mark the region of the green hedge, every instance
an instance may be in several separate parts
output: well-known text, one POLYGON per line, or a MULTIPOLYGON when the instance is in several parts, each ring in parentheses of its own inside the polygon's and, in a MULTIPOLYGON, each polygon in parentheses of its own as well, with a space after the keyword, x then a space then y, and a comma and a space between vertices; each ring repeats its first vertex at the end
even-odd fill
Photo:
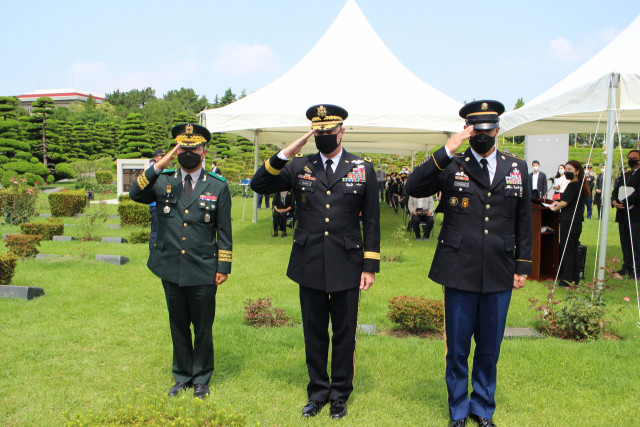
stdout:
POLYGON ((26 181, 27 185, 32 186, 38 185, 40 186, 45 184, 46 183, 45 179, 33 173, 29 172, 28 172, 23 175, 22 174, 22 178, 26 179, 26 181))
POLYGON ((150 235, 150 230, 140 230, 142 231, 138 231, 132 232, 128 240, 130 244, 138 244, 149 243, 150 235))
MULTIPOLYGON (((229 188, 231 197, 240 197, 244 196, 245 192, 245 186, 238 184, 232 183, 228 183, 229 188)), ((249 186, 247 189, 247 193, 249 197, 253 197, 254 192, 253 191, 249 186)))
POLYGON ((82 213, 87 205, 88 200, 88 196, 83 190, 73 190, 69 191, 63 191, 49 194, 48 198, 51 212, 54 217, 67 217, 82 213))
POLYGON ((37 175, 46 176, 50 174, 48 168, 41 163, 32 163, 25 161, 18 161, 5 164, 4 167, 5 170, 12 170, 17 172, 21 174, 29 172, 37 175))
POLYGON ((106 194, 108 193, 116 195, 117 191, 117 186, 110 184, 99 184, 99 183, 87 180, 80 180, 75 183, 75 189, 81 189, 85 191, 91 191, 95 193, 106 194))
POLYGON ((118 207, 118 213, 120 216, 121 225, 126 226, 143 226, 145 227, 149 225, 151 221, 151 217, 148 205, 134 202, 132 201, 121 201, 118 207))
POLYGON ((58 164, 57 166, 56 164, 56 169, 55 173, 58 177, 58 179, 72 179, 77 178, 77 174, 70 165, 66 164, 58 164))
POLYGON ((107 184, 111 184, 113 181, 113 174, 109 171, 96 171, 95 174, 96 179, 98 184, 107 185, 107 184))
POLYGON ((64 233, 64 222, 58 218, 47 218, 47 221, 43 222, 29 223, 24 223, 20 224, 20 228, 23 234, 30 235, 40 235, 42 240, 52 240, 54 236, 62 236, 64 233))
POLYGON ((9 285, 15 273, 16 264, 19 259, 20 258, 10 252, 0 254, 0 285, 9 285))
POLYGON ((120 194, 122 195, 118 196, 118 200, 119 202, 126 201, 131 201, 131 199, 129 195, 127 194, 120 194))

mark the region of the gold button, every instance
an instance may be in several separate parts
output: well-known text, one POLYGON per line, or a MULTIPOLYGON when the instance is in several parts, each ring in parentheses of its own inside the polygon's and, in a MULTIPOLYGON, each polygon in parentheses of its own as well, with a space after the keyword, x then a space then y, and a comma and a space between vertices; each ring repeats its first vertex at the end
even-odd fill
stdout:
POLYGON ((491 197, 491 192, 490 192, 486 195, 489 197, 491 197))
POLYGON ((487 211, 489 208, 490 210, 490 206, 488 203, 486 206, 487 211))
POLYGON ((330 205, 328 203, 326 206, 326 209, 330 209, 330 205))
POLYGON ((462 190, 462 188, 459 188, 460 193, 462 190))
POLYGON ((155 242, 153 246, 155 247, 156 246, 155 242))
POLYGON ((329 222, 329 218, 325 218, 325 222, 328 223, 329 222))
POLYGON ((186 227, 187 227, 187 223, 184 223, 183 226, 186 227))
POLYGON ((167 203, 168 203, 168 200, 164 201, 167 203))
POLYGON ((485 230, 484 234, 485 233, 486 236, 488 234, 488 230, 485 230))
POLYGON ((332 194, 330 193, 332 192, 328 190, 326 193, 328 195, 332 194))
POLYGON ((185 250, 182 250, 181 253, 184 254, 185 254, 185 250))
POLYGON ((354 189, 354 193, 357 193, 356 189, 355 191, 354 189))
POLYGON ((489 222, 489 217, 486 217, 485 220, 485 222, 489 222))
POLYGON ((444 240, 441 240, 441 243, 444 243, 444 240))
POLYGON ((183 236, 182 241, 186 241, 186 237, 184 237, 183 236))
POLYGON ((325 231, 325 236, 328 236, 329 234, 329 232, 327 231, 325 231))
POLYGON ((185 209, 184 213, 187 214, 189 213, 188 209, 185 209))
POLYGON ((358 248, 361 246, 357 245, 357 249, 358 248))
POLYGON ((305 187, 302 187, 302 191, 306 190, 305 189, 305 187))

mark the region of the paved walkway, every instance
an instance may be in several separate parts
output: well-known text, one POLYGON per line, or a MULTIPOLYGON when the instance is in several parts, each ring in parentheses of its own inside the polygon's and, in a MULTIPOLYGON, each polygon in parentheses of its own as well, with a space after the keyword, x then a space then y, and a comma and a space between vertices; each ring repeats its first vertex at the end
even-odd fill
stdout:
POLYGON ((92 204, 96 204, 99 203, 104 202, 108 204, 119 204, 118 199, 110 199, 106 200, 97 200, 91 201, 92 204))
POLYGON ((45 194, 49 194, 60 191, 63 187, 53 187, 55 188, 51 188, 43 190, 41 191, 45 194))

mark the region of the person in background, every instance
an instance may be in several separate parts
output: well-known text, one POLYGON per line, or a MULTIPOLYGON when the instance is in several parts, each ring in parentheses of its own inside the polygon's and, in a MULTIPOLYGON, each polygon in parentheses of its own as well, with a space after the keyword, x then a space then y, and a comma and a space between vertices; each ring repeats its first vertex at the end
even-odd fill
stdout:
POLYGON ((560 268, 561 272, 560 279, 569 285, 579 283, 580 262, 578 250, 580 236, 584 219, 583 208, 584 201, 590 197, 590 191, 586 181, 584 180, 585 172, 579 161, 569 161, 565 166, 564 176, 567 180, 567 184, 559 202, 554 203, 550 208, 554 212, 560 210, 559 220, 560 226, 560 255, 562 262, 560 268))
MULTIPOLYGON (((157 233, 157 216, 156 203, 155 201, 149 204, 149 209, 151 217, 151 228, 149 242, 149 248, 150 252, 153 247, 157 233)), ((163 158, 166 154, 164 149, 155 150, 153 159, 150 164, 153 165, 163 158)))
MULTIPOLYGON (((269 201, 270 199, 268 194, 265 198, 263 194, 256 193, 257 195, 258 200, 257 205, 257 209, 261 210, 262 201, 264 197, 265 202, 265 208, 268 209, 270 208, 269 204, 270 202, 269 201)), ((264 159, 262 164, 264 166, 267 159, 264 159)))
POLYGON ((384 202, 385 181, 386 175, 384 171, 382 169, 382 165, 378 165, 377 168, 376 173, 376 177, 379 191, 380 201, 384 202))
POLYGON ((616 210, 616 221, 619 225, 619 232, 621 248, 623 253, 623 263, 622 268, 617 272, 621 275, 629 275, 635 277, 640 277, 640 275, 635 271, 634 266, 640 263, 640 205, 635 206, 640 200, 640 191, 637 190, 640 183, 640 174, 638 170, 640 167, 640 151, 636 150, 631 150, 628 154, 627 158, 629 169, 626 173, 617 180, 612 195, 612 205, 616 210), (632 194, 628 195, 630 188, 634 190, 632 194), (624 187, 627 187, 626 192, 624 187))
POLYGON ((433 197, 427 197, 419 198, 409 197, 408 202, 408 209, 410 213, 410 219, 417 241, 423 240, 425 241, 429 241, 429 236, 433 228, 434 222, 433 212, 434 212, 435 205, 433 197), (423 238, 420 237, 420 222, 424 222, 427 224, 423 226, 423 238))
POLYGON ((554 194, 561 194, 565 189, 568 184, 568 182, 564 175, 565 171, 565 165, 559 165, 558 170, 553 183, 554 194))
POLYGON ((597 208, 598 220, 600 220, 601 216, 602 193, 604 174, 605 176, 605 165, 601 164, 600 168, 601 172, 598 176, 596 180, 595 189, 594 202, 597 208))
POLYGON ((294 198, 291 191, 280 191, 282 192, 275 193, 272 201, 273 211, 274 237, 278 237, 278 229, 280 229, 282 233, 282 237, 287 237, 286 228, 287 220, 293 215, 294 203, 294 198))
MULTIPOLYGON (((585 180, 589 188, 590 192, 590 196, 586 200, 587 219, 591 219, 592 215, 593 194, 596 180, 598 176, 592 171, 592 167, 591 163, 586 165, 585 180)), ((583 209, 583 215, 584 213, 584 207, 583 209)))
POLYGON ((392 201, 395 214, 398 214, 398 209, 400 206, 402 190, 401 187, 402 186, 401 181, 399 177, 398 177, 393 180, 393 182, 390 187, 390 192, 392 197, 392 201))
POLYGON ((221 171, 217 166, 217 162, 213 161, 211 165, 211 172, 212 172, 220 176, 222 176, 221 171))
POLYGON ((540 165, 539 161, 535 160, 532 163, 532 167, 533 171, 529 175, 529 180, 531 187, 531 192, 532 198, 544 198, 547 193, 547 179, 546 174, 540 171, 540 165))

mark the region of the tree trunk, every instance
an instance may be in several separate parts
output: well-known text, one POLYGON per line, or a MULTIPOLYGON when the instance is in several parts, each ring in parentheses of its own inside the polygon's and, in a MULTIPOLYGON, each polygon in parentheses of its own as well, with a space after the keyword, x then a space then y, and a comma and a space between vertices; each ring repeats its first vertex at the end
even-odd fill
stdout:
POLYGON ((45 129, 46 114, 43 113, 42 137, 43 151, 43 162, 44 166, 47 166, 46 144, 46 127, 45 129))

